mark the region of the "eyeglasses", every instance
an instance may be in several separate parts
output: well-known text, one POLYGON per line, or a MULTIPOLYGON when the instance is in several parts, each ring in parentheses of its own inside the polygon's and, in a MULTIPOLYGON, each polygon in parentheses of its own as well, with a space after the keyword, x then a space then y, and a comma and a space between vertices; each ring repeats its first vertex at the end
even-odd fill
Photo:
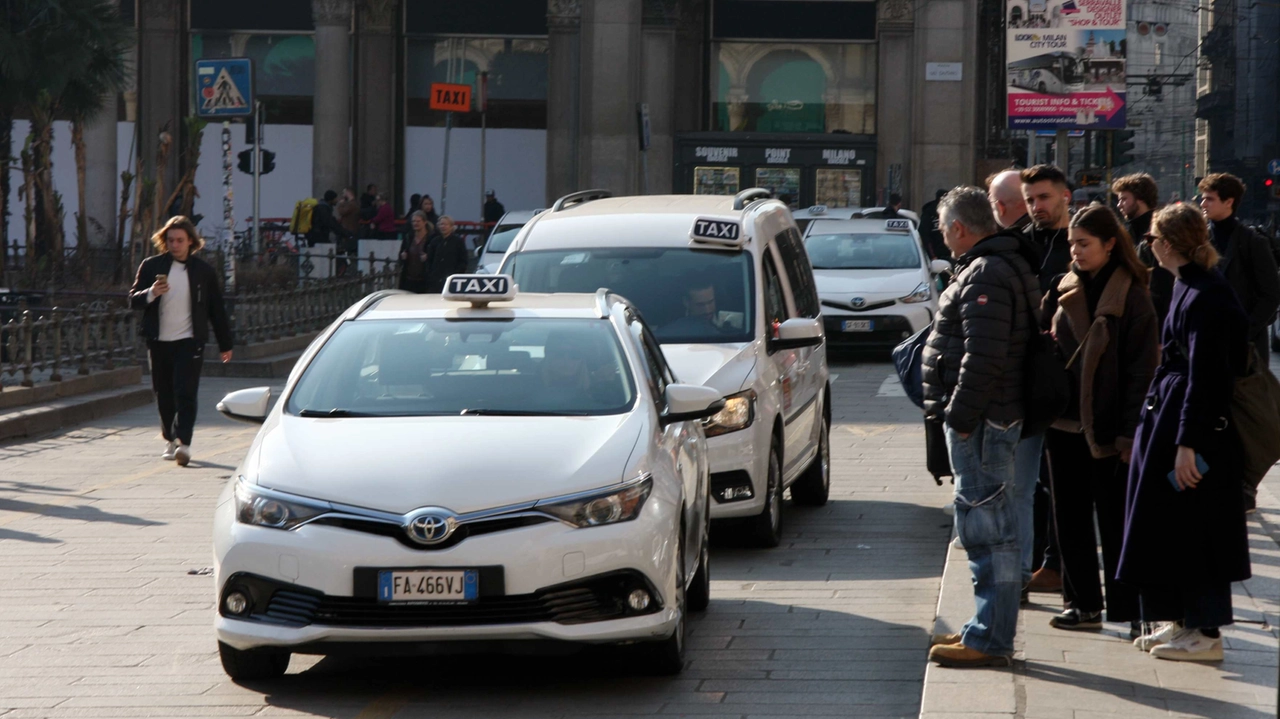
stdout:
POLYGON ((1157 235, 1151 233, 1143 234, 1143 240, 1150 244, 1152 244, 1156 241, 1160 239, 1157 235))

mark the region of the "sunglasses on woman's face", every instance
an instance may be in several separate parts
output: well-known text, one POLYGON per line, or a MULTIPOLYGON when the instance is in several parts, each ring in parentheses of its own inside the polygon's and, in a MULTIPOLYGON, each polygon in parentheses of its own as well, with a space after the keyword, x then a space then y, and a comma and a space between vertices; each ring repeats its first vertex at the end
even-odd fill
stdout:
POLYGON ((1157 235, 1151 233, 1143 234, 1143 240, 1151 244, 1160 239, 1157 235))

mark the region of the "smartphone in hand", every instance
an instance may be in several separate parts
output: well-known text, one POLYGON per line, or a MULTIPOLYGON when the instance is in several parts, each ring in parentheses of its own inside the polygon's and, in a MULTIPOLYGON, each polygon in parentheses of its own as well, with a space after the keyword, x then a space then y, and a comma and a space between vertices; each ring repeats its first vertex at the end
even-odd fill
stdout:
MULTIPOLYGON (((1208 472, 1209 468, 1208 464, 1200 454, 1196 452, 1195 457, 1197 470, 1202 476, 1208 472)), ((1176 469, 1169 472, 1167 476, 1168 480, 1176 491, 1181 492, 1182 490, 1176 478, 1176 469)))

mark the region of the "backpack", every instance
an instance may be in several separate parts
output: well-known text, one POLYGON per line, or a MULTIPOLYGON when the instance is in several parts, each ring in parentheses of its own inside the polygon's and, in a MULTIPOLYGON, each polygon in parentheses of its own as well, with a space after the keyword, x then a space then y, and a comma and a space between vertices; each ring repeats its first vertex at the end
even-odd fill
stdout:
POLYGON ((307 198, 297 202, 294 209, 289 228, 290 232, 296 235, 305 235, 309 233, 311 229, 313 212, 319 201, 315 198, 307 198))

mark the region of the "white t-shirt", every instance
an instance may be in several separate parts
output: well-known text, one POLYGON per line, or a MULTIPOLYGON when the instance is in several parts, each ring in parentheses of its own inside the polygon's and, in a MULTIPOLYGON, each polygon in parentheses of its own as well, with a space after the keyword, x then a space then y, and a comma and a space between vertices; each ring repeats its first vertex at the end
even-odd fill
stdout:
MULTIPOLYGON (((160 298, 158 341, 170 342, 194 337, 191 308, 191 290, 186 263, 174 260, 168 274, 169 291, 160 298)), ((148 296, 149 301, 155 301, 156 297, 149 289, 148 296)))

